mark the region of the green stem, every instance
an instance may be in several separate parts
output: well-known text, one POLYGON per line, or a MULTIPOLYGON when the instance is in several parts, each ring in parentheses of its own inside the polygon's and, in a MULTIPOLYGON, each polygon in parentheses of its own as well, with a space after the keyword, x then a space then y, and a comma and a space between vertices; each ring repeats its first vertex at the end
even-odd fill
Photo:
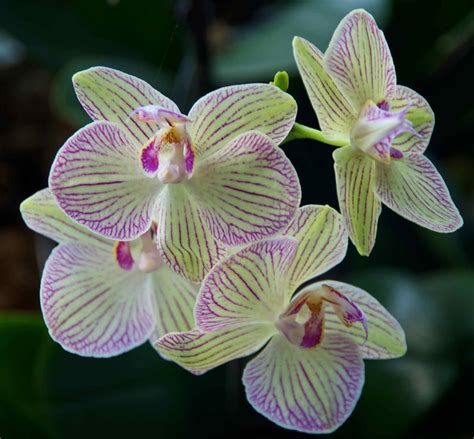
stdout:
POLYGON ((314 140, 330 145, 338 147, 346 146, 349 142, 345 139, 329 139, 320 131, 316 129, 308 127, 299 123, 295 123, 293 127, 283 143, 296 139, 310 139, 314 140))

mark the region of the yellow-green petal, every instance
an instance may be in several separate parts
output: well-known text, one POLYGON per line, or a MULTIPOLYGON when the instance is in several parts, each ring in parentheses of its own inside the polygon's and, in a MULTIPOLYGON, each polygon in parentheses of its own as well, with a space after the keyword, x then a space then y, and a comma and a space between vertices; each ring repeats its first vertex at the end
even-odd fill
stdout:
POLYGON ((339 204, 350 238, 360 254, 366 256, 370 254, 375 242, 378 218, 381 210, 380 202, 375 195, 375 162, 368 156, 355 150, 349 146, 334 151, 336 181, 339 204))
POLYGON ((201 213, 194 199, 189 193, 186 184, 172 184, 165 187, 158 200, 155 219, 157 226, 157 243, 167 264, 177 273, 194 282, 200 282, 225 253, 225 248, 213 236, 203 220, 201 213))
POLYGON ((300 37, 295 37, 293 41, 293 49, 294 55, 298 68, 312 105, 317 115, 320 126, 325 135, 329 138, 340 138, 349 141, 351 128, 355 120, 354 110, 349 102, 338 88, 333 79, 327 71, 325 67, 322 52, 310 42, 300 37))
POLYGON ((342 216, 336 211, 328 206, 307 205, 298 209, 293 220, 284 234, 286 236, 295 238, 298 244, 297 250, 289 269, 289 276, 291 282, 290 295, 302 283, 327 271, 339 263, 345 256, 347 249, 347 233, 342 216))
POLYGON ((308 350, 291 344, 281 334, 274 337, 261 353, 248 363, 244 371, 243 380, 248 400, 255 409, 274 423, 283 427, 308 433, 330 433, 340 426, 352 412, 359 397, 364 383, 364 365, 357 345, 349 339, 338 334, 327 335, 320 346, 308 350))
POLYGON ((193 312, 197 294, 199 289, 199 284, 193 283, 172 271, 168 266, 162 265, 160 268, 149 274, 151 277, 151 287, 153 308, 153 312, 155 319, 155 327, 149 339, 152 343, 164 335, 171 332, 182 332, 189 331, 195 327, 193 312))
POLYGON ((446 233, 452 232, 463 226, 463 220, 457 208, 452 200, 448 189, 443 179, 429 159, 419 153, 406 154, 402 160, 391 161, 388 165, 379 164, 376 168, 376 194, 384 204, 403 217, 421 226, 437 232, 446 233))
POLYGON ((433 112, 427 101, 419 94, 407 87, 398 85, 395 90, 395 94, 390 101, 390 111, 400 111, 408 107, 406 118, 412 125, 417 134, 406 132, 399 135, 393 140, 391 146, 399 151, 411 153, 412 152, 423 153, 426 149, 429 143, 433 130, 435 121, 435 117, 433 112))
POLYGON ((277 145, 284 139, 293 126, 296 116, 297 106, 293 97, 275 86, 267 84, 244 84, 224 87, 211 92, 200 99, 193 105, 188 116, 191 121, 189 131, 193 147, 198 154, 204 155, 215 152, 239 135, 252 130, 265 134, 277 145))
POLYGON ((51 191, 47 188, 39 191, 22 202, 20 208, 23 219, 29 228, 58 242, 62 243, 78 241, 112 249, 113 242, 99 236, 93 233, 86 228, 71 220, 59 207, 51 191))
POLYGON ((190 371, 197 374, 201 374, 222 364, 232 360, 250 355, 260 349, 276 331, 275 327, 270 324, 254 324, 230 329, 226 329, 204 334, 197 330, 181 333, 171 333, 164 336, 155 342, 155 348, 164 356, 190 371))
POLYGON ((176 113, 180 113, 179 108, 170 100, 141 79, 114 69, 98 66, 76 73, 73 77, 73 83, 78 98, 85 110, 93 120, 110 121, 115 123, 128 133, 131 139, 141 145, 154 135, 159 128, 157 122, 151 122, 144 124, 137 121, 130 117, 133 111, 140 107, 151 105, 158 105, 176 113))
POLYGON ((377 104, 384 101, 393 96, 396 85, 396 75, 391 54, 383 33, 378 27, 373 17, 364 10, 359 9, 351 12, 341 21, 334 33, 324 57, 325 65, 339 88, 350 102, 356 111, 360 110, 367 101, 371 100, 377 104))
POLYGON ((213 268, 203 282, 196 304, 195 311, 196 325, 201 331, 206 332, 252 324, 274 322, 278 315, 283 312, 289 300, 288 270, 294 257, 297 245, 296 240, 292 238, 276 238, 258 242, 243 249, 223 260, 213 268))

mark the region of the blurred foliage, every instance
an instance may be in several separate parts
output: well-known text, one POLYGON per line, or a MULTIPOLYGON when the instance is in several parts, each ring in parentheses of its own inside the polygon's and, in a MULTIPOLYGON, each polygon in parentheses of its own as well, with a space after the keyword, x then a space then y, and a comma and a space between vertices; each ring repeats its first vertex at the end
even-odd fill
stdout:
POLYGON ((279 8, 268 7, 261 15, 258 21, 255 20, 237 34, 231 46, 226 48, 216 57, 215 74, 219 83, 254 81, 258 78, 272 77, 275 71, 283 69, 293 74, 297 73, 296 65, 293 58, 291 42, 293 36, 297 35, 318 43, 319 47, 324 50, 327 45, 334 30, 342 17, 354 8, 364 8, 370 11, 382 26, 387 13, 387 0, 348 0, 344 1, 322 0, 301 0, 288 3, 279 8))

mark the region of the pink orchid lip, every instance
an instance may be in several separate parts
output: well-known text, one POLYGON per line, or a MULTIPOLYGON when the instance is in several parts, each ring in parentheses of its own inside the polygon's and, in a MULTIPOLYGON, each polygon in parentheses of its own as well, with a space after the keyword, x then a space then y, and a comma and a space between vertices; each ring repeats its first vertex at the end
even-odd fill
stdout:
POLYGON ((131 250, 130 242, 119 241, 115 241, 114 246, 114 252, 115 258, 120 268, 126 271, 132 270, 134 266, 134 260, 132 255, 131 250))
POLYGON ((328 285, 323 285, 313 291, 309 291, 297 296, 275 323, 277 328, 291 343, 304 348, 313 348, 317 346, 322 342, 324 331, 325 307, 330 305, 334 312, 344 326, 349 327, 355 323, 360 322, 364 328, 366 340, 368 335, 367 322, 366 318, 363 312, 357 305, 335 289, 328 285))
POLYGON ((359 118, 353 127, 351 134, 352 144, 366 154, 378 161, 385 163, 389 163, 391 159, 399 160, 404 157, 403 152, 391 146, 394 139, 399 135, 406 132, 419 136, 419 134, 413 127, 411 122, 406 118, 410 105, 397 112, 393 112, 389 111, 390 103, 384 100, 376 104, 371 101, 367 101, 360 113, 359 118))
POLYGON ((137 240, 131 241, 116 241, 114 244, 114 254, 116 262, 121 269, 127 271, 131 271, 135 266, 140 271, 144 273, 149 273, 159 268, 163 263, 161 256, 160 256, 156 245, 154 241, 154 236, 156 233, 156 226, 152 225, 150 229, 137 240), (138 256, 134 257, 132 251, 132 247, 136 241, 140 241, 141 247, 138 256))
POLYGON ((143 171, 147 176, 152 177, 156 176, 161 183, 166 184, 179 183, 190 178, 194 167, 194 152, 192 148, 190 139, 186 129, 186 125, 189 121, 187 116, 177 113, 156 105, 150 105, 135 109, 129 117, 136 120, 145 122, 154 121, 161 127, 157 133, 144 145, 140 153, 140 160, 143 171))

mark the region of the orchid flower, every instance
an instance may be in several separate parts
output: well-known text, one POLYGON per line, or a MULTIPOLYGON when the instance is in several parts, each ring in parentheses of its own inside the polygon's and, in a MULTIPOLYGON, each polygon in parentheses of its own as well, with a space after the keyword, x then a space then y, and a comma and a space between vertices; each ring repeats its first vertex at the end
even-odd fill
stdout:
POLYGON ((293 125, 296 115, 296 104, 293 98, 273 85, 263 84, 236 85, 219 89, 198 100, 187 115, 182 114, 175 103, 138 78, 105 67, 97 67, 74 74, 73 81, 78 99, 94 121, 74 134, 59 151, 52 167, 49 185, 60 206, 70 218, 102 236, 121 241, 133 240, 146 233, 154 222, 157 226, 156 240, 167 263, 177 272, 194 281, 199 281, 224 253, 227 246, 246 244, 271 235, 286 227, 300 203, 300 187, 296 172, 284 154, 277 146, 285 137, 293 125))
POLYGON ((83 356, 108 357, 120 354, 141 344, 147 340, 154 341, 165 333, 190 329, 194 326, 193 309, 198 287, 172 271, 162 262, 151 236, 156 232, 153 227, 136 240, 125 242, 105 239, 72 221, 59 208, 48 188, 36 193, 21 204, 21 211, 26 224, 32 229, 58 242, 59 246, 55 248, 46 263, 42 277, 40 293, 41 306, 46 324, 53 339, 60 343, 64 349, 83 356))
POLYGON ((381 202, 405 218, 431 230, 439 232, 451 232, 459 228, 463 222, 443 180, 434 166, 423 154, 429 142, 434 126, 434 114, 425 99, 409 88, 397 85, 395 71, 391 55, 383 33, 377 26, 372 16, 363 10, 355 10, 347 15, 338 26, 325 54, 309 42, 297 36, 293 42, 295 59, 313 107, 316 112, 326 142, 341 147, 334 151, 335 169, 339 205, 352 241, 361 255, 369 255, 375 242, 378 217, 381 210, 381 202))
POLYGON ((196 374, 201 374, 225 362, 254 353, 266 345, 262 352, 247 364, 242 378, 249 402, 259 412, 280 426, 306 432, 320 433, 333 431, 350 415, 360 395, 364 380, 364 359, 394 358, 403 355, 406 349, 404 333, 397 322, 380 303, 363 290, 344 283, 328 280, 312 283, 291 298, 296 289, 304 282, 330 269, 344 258, 347 248, 347 235, 341 215, 327 206, 306 206, 299 209, 283 236, 270 238, 248 246, 224 259, 211 270, 201 286, 195 309, 196 330, 167 334, 155 343, 160 353, 196 374))

